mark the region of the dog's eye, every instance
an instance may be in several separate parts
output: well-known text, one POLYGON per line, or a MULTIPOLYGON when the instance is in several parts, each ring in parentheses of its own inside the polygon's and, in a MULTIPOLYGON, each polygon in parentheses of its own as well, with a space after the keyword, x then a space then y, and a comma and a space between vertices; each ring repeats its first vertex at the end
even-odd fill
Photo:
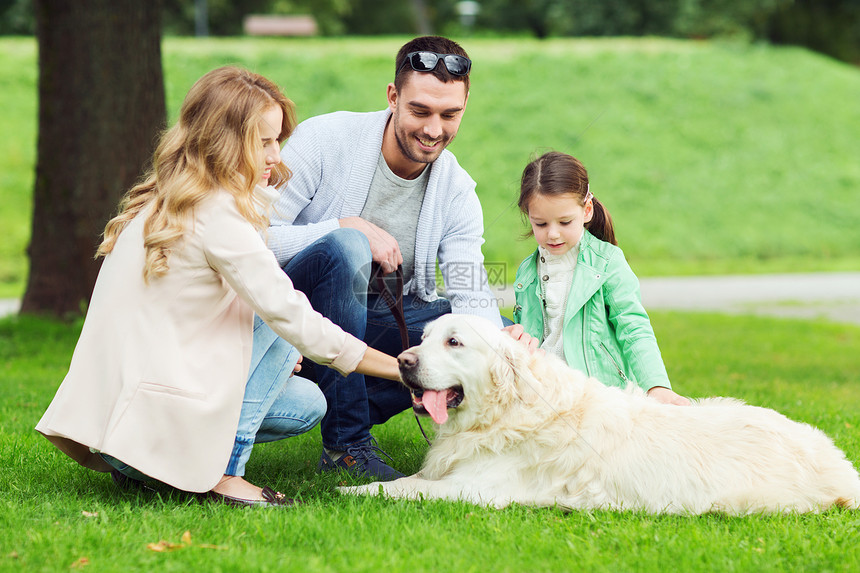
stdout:
POLYGON ((455 337, 451 337, 446 341, 446 345, 452 347, 457 347, 461 346, 461 344, 455 337))

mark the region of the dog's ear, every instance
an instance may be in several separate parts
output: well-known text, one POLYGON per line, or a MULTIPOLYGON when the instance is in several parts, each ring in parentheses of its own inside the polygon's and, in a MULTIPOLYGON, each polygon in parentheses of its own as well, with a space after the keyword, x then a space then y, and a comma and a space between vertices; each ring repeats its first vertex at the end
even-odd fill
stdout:
POLYGON ((501 392, 511 392, 515 386, 515 381, 514 359, 508 344, 503 344, 497 346, 494 350, 495 354, 494 358, 491 362, 490 371, 491 379, 494 386, 501 392))
POLYGON ((511 339, 502 339, 502 343, 496 346, 497 359, 493 360, 490 371, 492 380, 497 389, 500 398, 506 402, 513 400, 528 403, 532 403, 536 397, 535 390, 529 382, 533 377, 529 369, 529 364, 532 358, 528 351, 517 342, 511 339))

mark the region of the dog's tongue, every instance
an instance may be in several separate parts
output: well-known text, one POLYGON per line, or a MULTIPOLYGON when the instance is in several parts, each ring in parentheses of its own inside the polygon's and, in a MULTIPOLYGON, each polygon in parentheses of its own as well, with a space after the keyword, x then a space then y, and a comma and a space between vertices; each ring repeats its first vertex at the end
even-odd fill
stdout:
POLYGON ((421 401, 425 409, 434 421, 438 424, 442 424, 448 419, 447 404, 447 391, 424 390, 421 401))

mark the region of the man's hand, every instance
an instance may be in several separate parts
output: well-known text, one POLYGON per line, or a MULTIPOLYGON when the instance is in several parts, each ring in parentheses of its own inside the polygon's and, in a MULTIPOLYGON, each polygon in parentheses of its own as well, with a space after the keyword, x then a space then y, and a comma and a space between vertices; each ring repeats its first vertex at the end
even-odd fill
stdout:
POLYGON ((534 354, 537 352, 539 356, 545 355, 545 351, 539 348, 539 340, 525 332, 524 328, 519 324, 514 324, 514 325, 503 327, 502 330, 528 348, 530 354, 534 354))
POLYGON ((359 217, 347 217, 339 220, 340 227, 354 228, 362 232, 367 238, 370 244, 373 261, 379 264, 384 275, 395 271, 403 262, 403 258, 397 242, 392 235, 375 225, 359 217))
POLYGON ((686 406, 691 405, 691 401, 687 398, 679 395, 670 389, 657 386, 652 388, 647 392, 648 396, 654 398, 660 402, 667 404, 686 406))

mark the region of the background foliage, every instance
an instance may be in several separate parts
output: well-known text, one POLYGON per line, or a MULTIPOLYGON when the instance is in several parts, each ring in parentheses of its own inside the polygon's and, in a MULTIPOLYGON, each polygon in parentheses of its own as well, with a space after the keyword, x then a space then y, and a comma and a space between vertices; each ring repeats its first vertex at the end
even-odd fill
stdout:
MULTIPOLYGON (((652 35, 687 38, 705 38, 731 36, 782 44, 802 45, 846 61, 860 63, 860 0, 480 0, 480 12, 473 26, 463 27, 458 14, 458 0, 206 0, 210 33, 216 35, 241 35, 243 18, 249 14, 313 14, 324 35, 418 34, 423 29, 418 6, 423 6, 427 18, 423 25, 438 33, 458 35, 468 32, 479 34, 528 34, 541 38, 553 36, 635 36, 652 35)), ((32 0, 0 0, 0 34, 33 34, 32 0)), ((164 29, 169 34, 189 35, 195 32, 195 0, 161 0, 164 13, 164 29)))

